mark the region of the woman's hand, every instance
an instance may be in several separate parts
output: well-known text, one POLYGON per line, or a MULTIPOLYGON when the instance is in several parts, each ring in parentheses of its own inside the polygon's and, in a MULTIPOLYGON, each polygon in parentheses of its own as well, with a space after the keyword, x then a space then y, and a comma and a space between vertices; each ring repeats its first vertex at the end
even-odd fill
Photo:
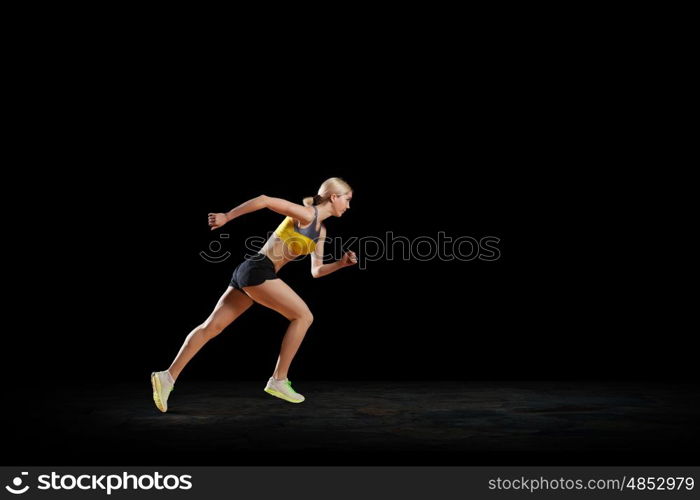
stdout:
POLYGON ((357 258, 355 253, 351 251, 347 251, 340 260, 342 266, 344 267, 353 265, 357 263, 357 258))
POLYGON ((217 229, 221 227, 229 221, 225 213, 208 213, 208 224, 211 228, 211 230, 217 229))

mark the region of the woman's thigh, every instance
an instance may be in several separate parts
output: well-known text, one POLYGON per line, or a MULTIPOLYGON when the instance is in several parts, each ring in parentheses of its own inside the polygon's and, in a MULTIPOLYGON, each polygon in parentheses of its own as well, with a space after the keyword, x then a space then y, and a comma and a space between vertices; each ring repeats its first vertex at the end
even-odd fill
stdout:
POLYGON ((221 297, 210 315, 204 323, 204 327, 211 327, 217 330, 222 330, 244 312, 253 304, 253 300, 247 295, 239 290, 229 286, 221 297))
POLYGON ((289 320, 300 319, 305 319, 312 321, 313 317, 307 305, 290 286, 280 279, 273 279, 256 286, 244 287, 245 293, 254 301, 279 313, 289 320))

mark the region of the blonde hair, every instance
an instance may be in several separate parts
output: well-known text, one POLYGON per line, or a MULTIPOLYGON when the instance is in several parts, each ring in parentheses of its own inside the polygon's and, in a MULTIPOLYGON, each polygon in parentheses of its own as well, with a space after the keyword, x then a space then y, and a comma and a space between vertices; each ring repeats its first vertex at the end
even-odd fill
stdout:
POLYGON ((341 195, 353 190, 348 183, 342 179, 337 177, 332 177, 323 182, 318 191, 318 194, 312 197, 307 197, 303 199, 303 204, 306 206, 319 205, 330 199, 332 194, 341 195))

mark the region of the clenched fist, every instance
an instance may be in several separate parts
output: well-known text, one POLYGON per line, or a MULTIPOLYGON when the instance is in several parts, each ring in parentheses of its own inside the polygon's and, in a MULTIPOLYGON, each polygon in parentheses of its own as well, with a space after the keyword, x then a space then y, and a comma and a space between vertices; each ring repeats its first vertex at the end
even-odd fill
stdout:
POLYGON ((343 256, 341 259, 341 264, 344 266, 349 266, 353 265, 357 263, 357 259, 356 254, 352 251, 347 251, 343 256))
POLYGON ((208 224, 211 228, 211 230, 217 229, 221 227, 229 221, 225 213, 208 213, 208 224))

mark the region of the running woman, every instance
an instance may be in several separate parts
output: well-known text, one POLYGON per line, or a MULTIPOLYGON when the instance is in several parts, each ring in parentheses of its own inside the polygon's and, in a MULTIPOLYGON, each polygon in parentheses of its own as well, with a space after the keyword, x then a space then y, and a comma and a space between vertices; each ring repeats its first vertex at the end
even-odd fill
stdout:
POLYGON ((348 251, 336 262, 324 264, 323 259, 326 228, 322 221, 332 216, 340 217, 349 209, 353 193, 351 187, 342 179, 335 177, 326 180, 319 189, 318 194, 303 200, 302 206, 283 199, 262 195, 245 202, 226 213, 208 213, 208 225, 214 230, 245 214, 267 208, 286 217, 257 254, 248 257, 234 269, 230 284, 207 319, 189 333, 168 370, 151 373, 154 403, 161 412, 168 410, 168 398, 180 373, 201 347, 221 332, 256 302, 277 312, 290 321, 282 341, 280 353, 273 373, 264 389, 267 393, 292 403, 301 403, 306 398, 294 390, 288 377, 289 368, 309 327, 313 321, 313 316, 307 305, 277 274, 284 265, 300 256, 311 254, 311 274, 316 279, 357 263, 355 252, 348 251))

